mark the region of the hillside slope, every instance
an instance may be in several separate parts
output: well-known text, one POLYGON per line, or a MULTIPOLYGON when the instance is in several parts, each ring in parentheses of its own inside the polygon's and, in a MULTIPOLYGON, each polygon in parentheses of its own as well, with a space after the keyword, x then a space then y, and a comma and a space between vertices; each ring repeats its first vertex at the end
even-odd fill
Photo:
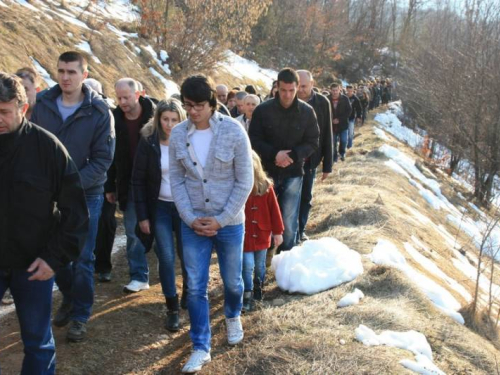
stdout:
MULTIPOLYGON (((351 283, 311 296, 288 294, 280 291, 271 272, 264 301, 259 310, 243 317, 246 338, 241 346, 230 347, 226 344, 223 311, 223 295, 215 258, 211 272, 209 293, 212 307, 213 361, 204 369, 203 374, 396 374, 413 373, 399 364, 402 359, 413 359, 413 354, 406 350, 382 346, 368 347, 356 340, 355 330, 362 324, 379 333, 384 330, 402 331, 415 330, 425 335, 433 353, 434 365, 447 374, 497 374, 496 359, 499 353, 492 343, 447 316, 433 305, 418 283, 396 268, 375 265, 363 255, 364 273, 351 283), (366 295, 360 304, 340 309, 335 306, 340 298, 356 287, 366 295)), ((309 232, 314 238, 333 236, 361 254, 370 254, 381 238, 389 240, 398 248, 409 265, 447 291, 463 306, 467 303, 466 293, 473 293, 473 283, 449 261, 457 256, 449 243, 458 232, 446 219, 445 214, 432 208, 405 176, 385 164, 389 160, 378 150, 386 143, 412 156, 412 149, 385 135, 383 139, 375 134, 374 121, 370 120, 367 125, 357 130, 354 148, 344 163, 336 164, 333 175, 323 183, 317 183, 309 232), (452 280, 456 280, 465 290, 460 293, 430 267, 407 251, 404 243, 412 243, 421 255, 430 261, 452 280)), ((120 287, 127 282, 127 265, 122 243, 115 257, 115 280, 110 284, 97 284, 94 315, 89 324, 89 340, 76 346, 64 342, 65 329, 55 329, 59 374, 177 374, 190 351, 188 315, 182 311, 183 327, 179 333, 171 334, 163 329, 164 304, 153 254, 149 254, 151 269, 151 289, 137 295, 123 295, 120 287)), ((14 374, 22 358, 22 347, 14 314, 2 317, 0 356, 4 374, 14 374)), ((439 181, 442 190, 451 202, 460 205, 455 188, 449 181, 439 181)), ((457 240, 467 243, 466 235, 459 232, 457 240)), ((471 260, 475 255, 470 248, 466 253, 471 260)))

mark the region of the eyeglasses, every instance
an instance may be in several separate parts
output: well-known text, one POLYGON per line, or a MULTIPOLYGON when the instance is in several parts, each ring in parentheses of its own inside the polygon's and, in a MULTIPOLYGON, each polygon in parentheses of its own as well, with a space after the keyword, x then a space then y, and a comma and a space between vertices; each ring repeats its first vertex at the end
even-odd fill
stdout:
POLYGON ((193 109, 198 112, 204 109, 205 108, 205 104, 209 102, 208 101, 204 101, 204 102, 194 104, 186 103, 183 104, 183 108, 187 111, 189 111, 192 109, 193 109))

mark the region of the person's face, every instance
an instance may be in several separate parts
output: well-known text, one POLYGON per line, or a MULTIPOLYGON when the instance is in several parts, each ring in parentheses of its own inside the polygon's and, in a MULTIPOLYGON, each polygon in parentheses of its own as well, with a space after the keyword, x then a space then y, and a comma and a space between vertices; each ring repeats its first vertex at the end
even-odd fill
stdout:
POLYGON ((256 98, 252 97, 246 97, 244 103, 244 112, 246 117, 251 119, 252 117, 253 112, 258 105, 260 104, 258 100, 256 98))
POLYGON ((274 97, 278 91, 278 85, 279 84, 275 83, 272 88, 272 92, 273 96, 274 97))
POLYGON ((190 120, 196 125, 205 125, 209 120, 212 115, 212 109, 210 106, 208 101, 205 101, 198 103, 188 99, 184 99, 184 107, 186 111, 189 115, 190 120))
POLYGON ((218 88, 216 92, 217 92, 217 98, 221 103, 226 104, 227 104, 227 97, 228 93, 227 89, 223 88, 218 88))
POLYGON ((307 101, 311 96, 311 95, 313 87, 313 82, 309 77, 307 74, 299 73, 299 81, 298 96, 300 100, 307 101))
POLYGON ((347 95, 348 97, 352 97, 353 93, 354 95, 354 90, 352 88, 348 88, 346 89, 347 95))
POLYGON ((21 124, 24 116, 29 106, 28 104, 20 106, 16 98, 8 102, 0 102, 0 135, 11 133, 17 130, 21 124))
POLYGON ((279 99, 281 104, 284 108, 288 108, 292 105, 295 98, 297 94, 298 88, 297 82, 287 83, 279 81, 278 84, 279 99))
POLYGON ((244 99, 238 100, 240 99, 236 99, 236 103, 238 110, 239 113, 243 113, 244 107, 244 99))
POLYGON ((163 131, 167 137, 169 137, 172 129, 174 126, 180 122, 180 117, 178 113, 177 112, 169 111, 165 111, 161 114, 160 119, 160 123, 163 131))
POLYGON ((227 106, 229 110, 230 110, 236 106, 237 105, 237 101, 236 98, 232 97, 234 98, 229 99, 227 103, 227 106))
POLYGON ((36 95, 37 93, 35 85, 28 77, 26 77, 21 79, 26 92, 28 99, 28 103, 31 108, 36 102, 36 95))
POLYGON ((330 91, 333 98, 336 99, 340 96, 340 87, 334 87, 336 88, 331 88, 330 91))
POLYGON ((115 89, 117 99, 119 107, 125 114, 133 112, 139 104, 140 91, 134 92, 133 89, 127 84, 119 84, 115 89))
POLYGON ((83 82, 88 76, 88 72, 83 72, 81 65, 78 61, 68 62, 58 61, 58 71, 57 76, 58 82, 63 93, 68 94, 72 94, 81 91, 83 82))

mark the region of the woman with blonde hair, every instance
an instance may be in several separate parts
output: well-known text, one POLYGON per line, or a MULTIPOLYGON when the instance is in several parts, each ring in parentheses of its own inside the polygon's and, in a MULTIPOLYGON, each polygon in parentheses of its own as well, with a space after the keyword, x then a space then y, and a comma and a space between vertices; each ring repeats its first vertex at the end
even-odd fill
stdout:
POLYGON ((185 305, 185 300, 187 296, 187 278, 182 255, 182 245, 180 233, 180 218, 173 200, 170 185, 169 154, 169 140, 171 131, 174 126, 186 119, 186 114, 180 102, 176 98, 158 102, 154 116, 141 130, 141 137, 136 154, 132 176, 133 189, 138 223, 143 241, 147 251, 151 248, 153 236, 156 241, 155 251, 159 262, 159 272, 162 289, 166 299, 167 315, 165 326, 169 331, 179 331, 179 301, 176 289, 175 278, 174 232, 176 236, 177 251, 181 262, 183 278, 183 288, 181 306, 185 305))
POLYGON ((246 217, 243 262, 243 272, 244 290, 243 311, 252 311, 253 300, 262 300, 262 286, 265 278, 266 268, 266 260, 267 250, 271 244, 271 234, 273 237, 275 247, 279 246, 283 241, 284 226, 278 202, 273 187, 272 181, 266 174, 262 166, 261 160, 255 151, 252 151, 252 156, 254 175, 254 185, 251 193, 246 203, 245 212, 246 217))

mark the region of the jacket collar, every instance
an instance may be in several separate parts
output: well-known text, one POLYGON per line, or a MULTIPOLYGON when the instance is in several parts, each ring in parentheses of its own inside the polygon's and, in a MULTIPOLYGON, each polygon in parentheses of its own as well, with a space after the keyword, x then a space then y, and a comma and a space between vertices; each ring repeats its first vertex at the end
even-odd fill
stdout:
MULTIPOLYGON (((221 114, 217 111, 215 111, 209 120, 209 124, 215 136, 215 134, 217 134, 220 124, 223 120, 223 115, 221 114)), ((189 118, 187 121, 187 135, 188 137, 193 134, 197 127, 193 124, 189 118)))
POLYGON ((285 108, 281 105, 279 97, 279 93, 277 92, 274 99, 273 98, 275 106, 281 110, 282 111, 299 111, 299 100, 297 95, 296 95, 292 104, 289 108, 285 108))

